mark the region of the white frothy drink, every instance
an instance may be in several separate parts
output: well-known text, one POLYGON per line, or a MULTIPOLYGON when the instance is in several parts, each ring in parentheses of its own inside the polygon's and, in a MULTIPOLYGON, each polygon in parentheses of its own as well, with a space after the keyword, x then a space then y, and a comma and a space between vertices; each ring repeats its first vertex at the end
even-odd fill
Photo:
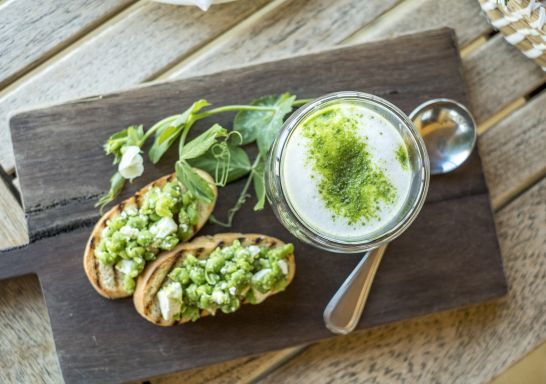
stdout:
MULTIPOLYGON (((413 172, 407 158, 407 148, 400 133, 393 125, 377 112, 364 106, 346 102, 340 102, 310 115, 295 128, 287 142, 281 162, 281 182, 290 205, 303 222, 317 232, 331 238, 351 241, 375 236, 396 217, 404 206, 410 192, 413 172), (316 151, 317 145, 312 147, 311 139, 304 129, 306 123, 318 115, 323 114, 325 110, 334 111, 340 118, 334 126, 324 128, 332 130, 330 137, 335 140, 337 136, 335 130, 344 129, 343 119, 349 119, 359 140, 363 140, 371 162, 374 168, 383 175, 395 192, 394 197, 388 201, 380 201, 374 203, 375 211, 373 217, 364 218, 355 222, 342 215, 336 214, 336 210, 327 206, 324 196, 319 187, 323 177, 310 156, 312 148, 316 151), (405 161, 401 161, 400 152, 405 153, 405 161)), ((357 175, 361 181, 366 175, 357 175)))

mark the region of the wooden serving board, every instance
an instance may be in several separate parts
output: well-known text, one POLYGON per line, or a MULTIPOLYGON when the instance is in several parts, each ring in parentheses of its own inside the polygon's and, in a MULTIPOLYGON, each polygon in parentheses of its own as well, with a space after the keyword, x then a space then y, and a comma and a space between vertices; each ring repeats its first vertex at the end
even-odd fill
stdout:
MULTIPOLYGON (((205 318, 195 323, 171 328, 160 328, 149 323, 137 314, 130 299, 111 301, 100 297, 86 280, 82 265, 83 249, 98 214, 92 204, 108 187, 108 179, 114 171, 110 158, 104 156, 101 146, 111 133, 132 124, 150 125, 161 118, 184 110, 196 99, 205 98, 216 105, 248 102, 258 96, 289 91, 305 99, 340 90, 361 90, 384 97, 408 112, 423 101, 436 97, 449 97, 467 103, 458 50, 450 30, 444 29, 386 41, 350 47, 173 82, 153 85, 18 114, 11 119, 11 130, 19 178, 32 244, 0 254, 0 279, 30 273, 38 274, 48 308, 57 350, 65 380, 69 382, 115 382, 139 379, 313 341, 333 336, 323 325, 322 312, 327 302, 358 261, 358 256, 327 253, 298 242, 277 221, 269 208, 258 214, 252 211, 253 202, 248 202, 236 218, 233 231, 265 233, 296 243, 297 277, 286 291, 257 306, 246 306, 234 314, 205 318)), ((479 154, 476 150, 463 167, 451 174, 433 177, 425 207, 413 225, 390 246, 377 274, 364 315, 359 325, 360 329, 502 296, 507 290, 479 154)), ((158 167, 147 163, 145 174, 124 192, 124 198, 148 182, 171 171, 176 154, 174 150, 158 167)), ((222 216, 232 204, 242 185, 237 183, 221 189, 216 214, 222 216)), ((234 115, 223 115, 213 119, 228 128, 234 115)), ((210 126, 211 120, 197 124, 193 131, 194 135, 210 126)), ((208 224, 201 233, 208 234, 226 231, 208 224)))

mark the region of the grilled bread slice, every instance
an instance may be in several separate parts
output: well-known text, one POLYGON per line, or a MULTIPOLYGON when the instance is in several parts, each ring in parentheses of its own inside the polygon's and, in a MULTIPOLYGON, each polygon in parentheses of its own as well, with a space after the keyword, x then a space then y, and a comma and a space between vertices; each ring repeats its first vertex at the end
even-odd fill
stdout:
MULTIPOLYGON (((114 299, 131 296, 131 292, 126 291, 123 287, 123 277, 121 272, 116 269, 114 265, 111 266, 100 263, 94 254, 95 247, 99 244, 102 230, 105 228, 108 221, 123 211, 124 207, 132 205, 140 206, 142 202, 142 198, 147 191, 153 187, 162 187, 167 183, 176 179, 176 175, 173 173, 160 178, 152 182, 141 189, 131 197, 123 201, 111 209, 100 218, 93 230, 87 243, 84 254, 84 268, 89 280, 98 293, 107 298, 114 299)), ((214 200, 210 203, 198 202, 198 212, 199 220, 192 230, 193 234, 197 233, 207 221, 214 208, 217 195, 217 188, 212 178, 207 172, 194 168, 195 171, 208 182, 214 193, 214 200)))
MULTIPOLYGON (((167 321, 162 317, 157 298, 157 294, 173 269, 182 265, 186 254, 191 254, 200 259, 205 259, 218 247, 229 246, 236 240, 240 241, 242 246, 257 245, 275 248, 286 244, 279 239, 259 234, 224 233, 211 236, 200 236, 189 242, 179 245, 171 251, 165 252, 159 257, 148 265, 138 279, 133 299, 136 310, 147 320, 157 325, 168 326, 190 322, 189 318, 167 321)), ((287 256, 288 272, 288 285, 292 281, 295 274, 295 258, 293 254, 287 256)), ((211 315, 207 310, 201 310, 201 317, 211 315)), ((265 295, 268 297, 279 292, 273 291, 265 295)))

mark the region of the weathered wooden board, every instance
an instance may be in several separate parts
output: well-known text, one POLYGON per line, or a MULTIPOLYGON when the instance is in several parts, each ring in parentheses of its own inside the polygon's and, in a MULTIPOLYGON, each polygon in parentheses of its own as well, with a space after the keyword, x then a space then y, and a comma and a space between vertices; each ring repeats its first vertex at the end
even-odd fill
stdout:
MULTIPOLYGON (((0 278, 34 272, 39 274, 50 316, 60 361, 67 381, 118 381, 150 376, 315 340, 331 336, 322 323, 323 306, 357 262, 358 257, 329 254, 296 242, 298 274, 291 288, 260 306, 251 306, 233 315, 204 319, 194 324, 166 329, 154 327, 136 314, 129 300, 114 302, 100 298, 85 280, 81 259, 85 241, 91 229, 86 225, 98 217, 92 206, 96 196, 107 187, 107 175, 113 171, 109 160, 103 156, 100 145, 111 132, 131 123, 150 124, 162 116, 179 111, 196 98, 205 97, 214 103, 245 102, 259 95, 289 90, 303 97, 315 96, 340 89, 361 89, 386 97, 407 111, 428 98, 445 96, 466 102, 457 49, 449 31, 442 30, 396 40, 354 47, 235 70, 214 75, 162 84, 17 115, 11 120, 18 172, 32 238, 46 237, 26 247, 0 256, 0 278), (53 137, 52 133, 63 136, 62 142, 53 137), (440 76, 444 82, 430 81, 440 76)), ((479 157, 476 151, 471 160, 455 173, 433 179, 427 204, 415 224, 392 245, 379 272, 360 328, 367 327, 500 296, 506 289, 497 242, 479 157)), ((257 216, 247 203, 233 230, 265 232, 289 240, 294 240, 277 222, 268 208, 257 216)), ((240 186, 232 185, 222 191, 217 212, 224 212, 240 186)), ((149 167, 139 185, 169 171, 169 166, 149 167)), ((212 233, 222 230, 208 225, 203 232, 212 233)))

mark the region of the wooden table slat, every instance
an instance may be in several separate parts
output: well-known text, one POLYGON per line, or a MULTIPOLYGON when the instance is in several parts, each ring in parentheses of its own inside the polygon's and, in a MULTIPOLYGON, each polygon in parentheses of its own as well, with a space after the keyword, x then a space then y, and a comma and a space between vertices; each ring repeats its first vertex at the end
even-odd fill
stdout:
POLYGON ((62 383, 62 378, 51 330, 46 307, 36 275, 28 275, 15 279, 0 281, 0 327, 1 331, 0 350, 0 383, 62 383))
POLYGON ((24 213, 20 205, 6 185, 4 180, 0 179, 0 250, 10 248, 28 243, 27 227, 24 213))
POLYGON ((169 375, 150 380, 152 384, 204 384, 217 383, 215 384, 249 383, 253 382, 261 377, 274 367, 279 365, 292 357, 299 352, 301 347, 286 348, 280 351, 267 353, 253 357, 234 360, 228 362, 183 372, 173 375, 169 375))
POLYGON ((344 42, 346 43, 361 42, 381 39, 391 36, 407 34, 446 26, 454 29, 458 38, 459 46, 463 47, 479 37, 491 31, 491 27, 481 13, 480 7, 476 5, 476 0, 406 0, 383 15, 369 26, 356 33, 344 42))
POLYGON ((73 47, 52 59, 47 66, 37 68, 19 84, 0 95, 0 164, 6 169, 13 168, 13 155, 8 131, 7 116, 16 110, 39 104, 57 102, 88 95, 113 91, 145 81, 155 74, 226 30, 265 4, 269 0, 241 0, 236 2, 215 6, 205 13, 195 7, 180 7, 152 2, 141 2, 82 40, 77 47, 73 47))
POLYGON ((545 73, 531 60, 522 55, 520 51, 506 42, 500 34, 495 36, 469 55, 463 61, 465 72, 465 77, 468 85, 470 102, 476 119, 480 123, 486 120, 503 107, 519 97, 523 96, 542 84, 546 79, 545 73))
POLYGON ((542 93, 497 125, 488 130, 480 137, 479 141, 486 178, 489 186, 493 207, 498 207, 504 204, 527 187, 543 177, 546 171, 546 90, 542 93))
POLYGON ((226 39, 197 54, 181 66, 177 66, 160 77, 161 80, 174 79, 219 71, 254 63, 274 60, 295 55, 305 54, 312 50, 317 51, 331 47, 360 29, 366 24, 401 1, 399 0, 338 0, 334 2, 330 0, 317 0, 312 2, 305 0, 294 0, 285 3, 264 15, 253 24, 239 28, 226 39))
POLYGON ((0 40, 0 88, 19 74, 70 42, 124 7, 134 2, 134 0, 111 0, 101 1, 89 0, 53 1, 31 0, 18 0, 0 4, 0 36, 4 36, 0 40))

